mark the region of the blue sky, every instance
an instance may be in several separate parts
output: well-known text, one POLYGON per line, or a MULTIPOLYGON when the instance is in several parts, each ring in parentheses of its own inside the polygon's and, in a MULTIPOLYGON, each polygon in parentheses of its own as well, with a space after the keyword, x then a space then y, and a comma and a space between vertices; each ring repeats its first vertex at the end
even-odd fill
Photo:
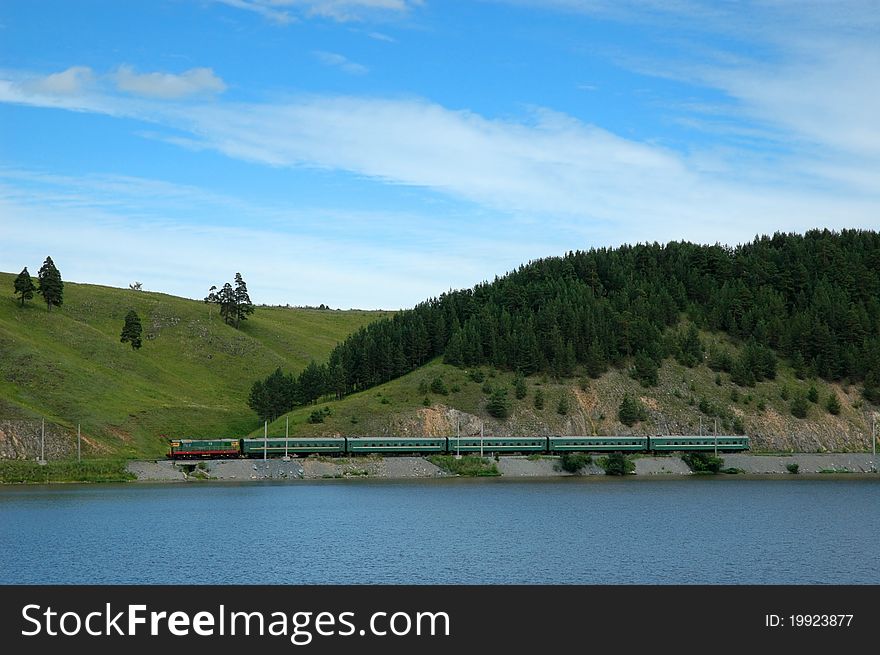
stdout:
POLYGON ((67 280, 123 286, 137 280, 147 289, 198 298, 241 271, 256 303, 396 309, 498 275, 532 259, 597 246, 669 240, 736 244, 773 231, 880 227, 880 13, 875 2, 719 2, 631 0, 204 0, 94 1, 6 0, 0 5, 0 271, 36 270, 50 254, 67 280))

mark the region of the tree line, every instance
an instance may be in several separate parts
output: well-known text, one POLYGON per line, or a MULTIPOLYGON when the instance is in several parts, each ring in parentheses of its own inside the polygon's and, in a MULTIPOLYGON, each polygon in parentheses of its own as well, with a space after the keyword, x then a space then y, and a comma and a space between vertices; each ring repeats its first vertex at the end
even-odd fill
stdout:
POLYGON ((540 371, 567 377, 578 365, 595 378, 611 367, 631 363, 633 375, 647 385, 656 384, 656 370, 665 357, 675 357, 688 366, 704 362, 731 373, 733 381, 744 386, 775 376, 778 356, 807 374, 830 380, 861 382, 866 399, 880 402, 880 236, 876 231, 846 230, 841 232, 814 230, 802 235, 778 233, 735 247, 677 242, 593 249, 530 262, 507 275, 466 290, 452 291, 359 329, 336 346, 325 363, 312 365, 297 378, 290 376, 291 393, 284 411, 327 395, 339 397, 392 380, 441 355, 447 363, 460 366, 491 365, 529 375, 540 371), (696 329, 725 332, 744 344, 737 357, 723 350, 705 350, 696 329))

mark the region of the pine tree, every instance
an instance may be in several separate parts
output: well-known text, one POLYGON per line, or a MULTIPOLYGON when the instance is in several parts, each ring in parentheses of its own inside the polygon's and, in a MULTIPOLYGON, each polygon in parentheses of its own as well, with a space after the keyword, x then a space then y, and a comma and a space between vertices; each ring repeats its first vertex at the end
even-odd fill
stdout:
POLYGON ((618 417, 622 423, 630 427, 642 419, 644 412, 640 402, 627 393, 624 397, 619 408, 618 417))
POLYGON ((514 380, 514 385, 515 395, 517 399, 521 400, 525 398, 527 394, 527 388, 525 380, 521 375, 517 375, 514 380))
POLYGON ((818 403, 819 399, 819 394, 817 389, 815 385, 811 385, 807 393, 807 398, 810 402, 814 403, 818 403))
POLYGON ((21 306, 23 307, 26 300, 30 300, 33 298, 36 288, 26 266, 17 277, 14 282, 15 295, 20 295, 21 306))
POLYGON ((487 412, 493 417, 501 419, 505 419, 509 416, 510 410, 510 405, 507 396, 507 391, 498 387, 492 394, 486 408, 487 412))
POLYGON ((841 409, 841 405, 838 398, 836 393, 833 390, 830 394, 826 404, 826 408, 829 413, 836 416, 840 414, 841 409))
POLYGON ((567 415, 569 411, 569 401, 568 396, 564 391, 558 402, 556 410, 558 414, 563 415, 567 415))
POLYGON ((542 389, 536 389, 534 397, 534 405, 535 409, 539 410, 543 410, 544 406, 544 394, 542 389))
POLYGON ((238 328, 241 321, 247 320, 247 316, 255 311, 248 293, 247 287, 240 273, 235 273, 235 288, 232 295, 234 306, 233 314, 235 327, 238 328))
POLYGON ((123 343, 129 342, 134 350, 139 349, 142 345, 141 337, 142 333, 142 325, 139 317, 135 310, 130 310, 125 317, 120 340, 123 343))
POLYGON ((63 300, 63 284, 60 273, 52 261, 51 257, 47 257, 38 273, 38 282, 39 286, 38 291, 44 298, 47 305, 47 310, 50 311, 53 305, 61 307, 63 300))
POLYGON ((791 412, 793 416, 803 419, 806 418, 808 411, 808 403, 806 395, 800 392, 798 392, 793 398, 791 404, 791 412))
POLYGON ((220 314, 226 324, 230 325, 234 324, 236 317, 236 311, 235 294, 231 284, 227 282, 216 295, 216 301, 219 305, 220 309, 220 314))

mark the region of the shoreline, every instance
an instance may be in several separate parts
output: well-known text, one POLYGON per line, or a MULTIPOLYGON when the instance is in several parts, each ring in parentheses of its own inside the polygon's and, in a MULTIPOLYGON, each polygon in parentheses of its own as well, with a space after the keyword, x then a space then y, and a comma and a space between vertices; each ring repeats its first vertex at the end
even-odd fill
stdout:
MULTIPOLYGON (((470 478, 446 472, 422 457, 411 456, 367 457, 316 457, 260 460, 245 459, 177 461, 131 461, 126 468, 135 476, 135 482, 248 482, 271 481, 461 479, 470 478)), ((636 468, 634 473, 623 477, 643 479, 721 478, 744 479, 865 479, 880 478, 876 471, 880 467, 870 453, 836 453, 828 454, 798 453, 765 455, 736 453, 722 456, 726 468, 736 469, 736 473, 694 474, 678 456, 640 456, 633 458, 636 468), (799 472, 793 475, 786 467, 797 463, 799 472)), ((486 459, 496 464, 499 475, 476 476, 484 479, 519 480, 549 480, 579 478, 614 479, 594 462, 574 474, 558 470, 558 457, 500 456, 486 459)))

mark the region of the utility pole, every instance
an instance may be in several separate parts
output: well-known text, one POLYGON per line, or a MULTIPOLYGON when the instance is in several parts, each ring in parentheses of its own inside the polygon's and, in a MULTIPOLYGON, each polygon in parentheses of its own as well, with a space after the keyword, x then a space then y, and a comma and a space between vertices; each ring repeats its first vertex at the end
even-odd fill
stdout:
POLYGON ((875 434, 876 424, 876 417, 872 417, 872 429, 871 433, 872 437, 872 468, 876 473, 876 438, 875 434))
POLYGON ((77 450, 78 462, 81 462, 81 432, 80 425, 78 422, 77 431, 77 450))
POLYGON ((268 421, 264 421, 264 456, 263 458, 264 462, 267 461, 267 429, 268 421))
POLYGON ((481 421, 480 442, 480 456, 482 459, 484 454, 483 451, 483 424, 481 421))
POLYGON ((285 452, 284 461, 289 461, 288 447, 289 445, 289 416, 286 417, 285 438, 285 452))
POLYGON ((457 421, 457 425, 456 448, 456 459, 460 459, 461 455, 460 454, 460 416, 457 421))
POLYGON ((41 451, 40 462, 41 464, 45 463, 45 458, 44 454, 45 450, 44 445, 45 447, 45 419, 42 419, 41 428, 41 451))
POLYGON ((714 438, 714 452, 716 458, 718 454, 717 426, 717 417, 714 421, 714 432, 713 430, 714 438))

